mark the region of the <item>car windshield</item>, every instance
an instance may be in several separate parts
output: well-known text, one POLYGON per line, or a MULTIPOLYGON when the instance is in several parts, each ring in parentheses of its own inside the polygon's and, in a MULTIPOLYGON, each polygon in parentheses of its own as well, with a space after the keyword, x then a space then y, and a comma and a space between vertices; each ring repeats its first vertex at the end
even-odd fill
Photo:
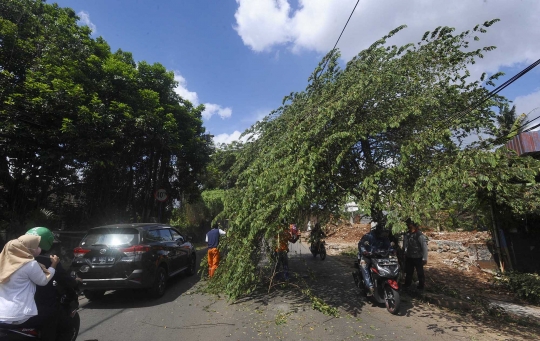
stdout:
POLYGON ((110 229, 98 229, 89 231, 82 241, 80 246, 94 246, 99 245, 114 246, 129 245, 127 246, 135 245, 139 243, 139 234, 138 230, 131 228, 112 228, 110 229))

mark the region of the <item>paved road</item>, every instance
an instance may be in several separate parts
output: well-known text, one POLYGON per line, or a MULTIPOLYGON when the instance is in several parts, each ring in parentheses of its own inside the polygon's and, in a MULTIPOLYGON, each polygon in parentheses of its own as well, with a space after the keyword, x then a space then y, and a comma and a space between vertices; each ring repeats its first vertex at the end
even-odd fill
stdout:
POLYGON ((290 265, 297 277, 288 285, 271 290, 269 294, 262 293, 232 304, 227 303, 225 298, 202 294, 196 290, 200 285, 198 276, 188 277, 182 276, 169 281, 165 296, 157 300, 148 299, 139 291, 110 292, 99 302, 81 301, 81 328, 78 340, 175 340, 179 339, 202 340, 409 340, 511 340, 522 338, 531 339, 526 330, 503 330, 501 326, 489 326, 466 317, 415 302, 405 297, 399 317, 390 315, 385 308, 366 303, 355 287, 350 273, 352 269, 336 257, 329 256, 323 261, 310 255, 305 244, 298 243, 291 247, 290 265), (307 284, 316 295, 332 306, 339 307, 339 318, 330 317, 312 309, 310 301, 300 291, 307 284))

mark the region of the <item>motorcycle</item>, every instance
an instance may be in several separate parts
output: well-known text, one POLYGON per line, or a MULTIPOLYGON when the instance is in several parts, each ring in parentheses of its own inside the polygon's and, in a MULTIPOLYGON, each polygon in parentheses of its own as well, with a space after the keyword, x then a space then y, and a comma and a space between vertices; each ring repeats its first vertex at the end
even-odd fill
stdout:
POLYGON ((322 240, 316 241, 312 241, 310 245, 310 250, 314 258, 318 255, 320 256, 321 260, 323 260, 326 258, 326 254, 325 241, 321 239, 322 240))
MULTIPOLYGON (((376 304, 385 304, 387 311, 393 314, 399 313, 400 301, 399 286, 398 281, 400 273, 400 266, 397 258, 393 250, 379 250, 371 253, 371 265, 369 271, 374 288, 374 292, 371 298, 376 304)), ((365 283, 359 263, 361 258, 361 254, 358 254, 358 260, 353 264, 356 269, 353 273, 353 277, 356 285, 365 292, 365 283)))
MULTIPOLYGON (((70 340, 75 341, 78 335, 80 324, 80 317, 78 313, 79 303, 78 298, 79 294, 77 289, 72 289, 64 288, 60 290, 60 309, 62 314, 66 314, 65 316, 70 322, 70 340)), ((29 327, 21 327, 17 325, 5 324, 0 324, 0 340, 13 341, 22 341, 31 339, 36 340, 41 340, 41 333, 39 328, 29 327)))

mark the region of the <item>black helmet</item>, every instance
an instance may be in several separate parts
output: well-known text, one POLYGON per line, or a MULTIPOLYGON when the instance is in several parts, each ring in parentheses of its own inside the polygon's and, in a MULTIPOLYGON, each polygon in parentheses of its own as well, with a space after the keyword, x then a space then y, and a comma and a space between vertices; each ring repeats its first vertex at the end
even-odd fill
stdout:
POLYGON ((418 227, 418 223, 414 222, 411 218, 409 218, 405 221, 407 226, 412 225, 414 227, 418 227))
POLYGON ((371 232, 373 232, 376 236, 381 237, 388 237, 389 233, 390 235, 390 230, 383 224, 377 223, 379 222, 372 221, 371 224, 371 232))

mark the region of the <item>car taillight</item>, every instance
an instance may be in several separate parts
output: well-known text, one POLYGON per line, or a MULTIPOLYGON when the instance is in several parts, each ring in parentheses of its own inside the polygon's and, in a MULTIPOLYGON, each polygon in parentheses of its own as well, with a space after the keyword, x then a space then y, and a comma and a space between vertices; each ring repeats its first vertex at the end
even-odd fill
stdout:
POLYGON ((150 246, 146 245, 135 245, 128 248, 120 249, 120 251, 124 253, 126 256, 130 257, 143 254, 144 253, 150 251, 150 246))
POLYGON ((76 247, 73 251, 75 257, 82 257, 87 253, 91 251, 88 249, 84 249, 80 247, 76 247))

